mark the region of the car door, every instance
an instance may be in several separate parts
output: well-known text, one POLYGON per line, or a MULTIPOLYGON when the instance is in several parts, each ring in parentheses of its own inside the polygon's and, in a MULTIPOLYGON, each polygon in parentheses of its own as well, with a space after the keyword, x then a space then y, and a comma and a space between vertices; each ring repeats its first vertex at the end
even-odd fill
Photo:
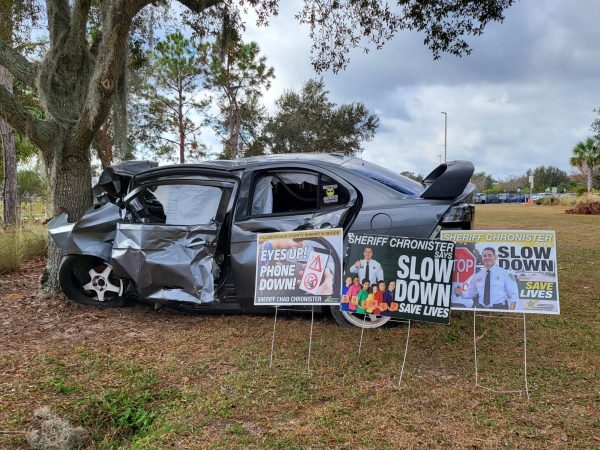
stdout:
POLYGON ((125 222, 118 224, 112 251, 112 263, 117 276, 129 278, 133 281, 137 293, 144 298, 156 302, 179 301, 202 303, 214 301, 214 283, 219 276, 221 257, 218 252, 218 239, 227 213, 231 210, 237 182, 232 179, 212 177, 197 177, 189 180, 181 179, 151 182, 135 188, 125 199, 125 222))
POLYGON ((330 171, 306 164, 289 167, 273 166, 247 171, 243 178, 231 233, 231 268, 238 300, 247 301, 253 297, 255 280, 257 241, 257 233, 342 227, 346 226, 354 214, 358 194, 352 186, 330 171))

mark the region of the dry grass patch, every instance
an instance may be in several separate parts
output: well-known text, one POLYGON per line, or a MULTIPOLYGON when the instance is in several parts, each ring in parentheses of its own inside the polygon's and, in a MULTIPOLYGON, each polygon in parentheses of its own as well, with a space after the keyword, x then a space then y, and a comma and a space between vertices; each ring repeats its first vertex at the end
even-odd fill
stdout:
POLYGON ((44 254, 46 250, 46 227, 40 224, 27 224, 26 226, 6 229, 0 229, 0 274, 19 270, 24 262, 44 254))

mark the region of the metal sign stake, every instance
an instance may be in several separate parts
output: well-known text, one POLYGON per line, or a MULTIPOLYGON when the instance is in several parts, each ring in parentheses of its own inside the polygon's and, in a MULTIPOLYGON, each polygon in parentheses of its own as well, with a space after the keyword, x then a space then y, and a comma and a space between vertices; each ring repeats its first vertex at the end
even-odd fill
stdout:
POLYGON ((527 336, 526 321, 526 317, 525 313, 522 314, 523 318, 523 322, 524 344, 524 373, 525 389, 528 402, 530 399, 528 386, 527 365, 527 336))
POLYGON ((475 377, 475 386, 478 386, 478 367, 477 350, 477 346, 476 341, 477 343, 476 330, 476 311, 473 311, 473 335, 474 355, 475 377))
POLYGON ((359 344, 358 355, 360 358, 362 347, 362 346, 364 331, 365 327, 364 326, 366 319, 366 312, 363 317, 363 323, 361 328, 361 332, 359 344))
POLYGON ((402 380, 406 362, 409 340, 410 336, 411 320, 408 320, 407 333, 405 347, 404 355, 398 384, 398 387, 400 387, 402 380))
POLYGON ((275 306, 275 312, 273 328, 272 337, 271 347, 270 356, 270 362, 269 367, 271 370, 273 363, 273 356, 274 350, 275 336, 277 319, 278 311, 278 306, 275 306))
POLYGON ((307 372, 310 376, 311 372, 310 366, 311 358, 312 339, 313 335, 314 315, 314 304, 311 308, 311 322, 309 340, 308 352, 307 363, 307 372))

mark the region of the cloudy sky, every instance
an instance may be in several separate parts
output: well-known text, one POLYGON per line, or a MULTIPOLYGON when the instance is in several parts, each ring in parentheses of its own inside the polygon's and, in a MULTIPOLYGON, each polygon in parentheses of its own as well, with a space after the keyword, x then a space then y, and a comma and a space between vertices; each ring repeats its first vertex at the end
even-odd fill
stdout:
MULTIPOLYGON (((399 171, 406 170, 426 174, 437 165, 444 152, 444 111, 448 112, 448 159, 470 159, 479 171, 491 173, 497 178, 523 174, 528 168, 549 164, 569 171, 568 161, 572 147, 590 134, 590 126, 595 116, 593 109, 600 106, 600 2, 596 0, 547 0, 543 2, 522 0, 507 11, 505 22, 488 25, 483 36, 471 39, 473 54, 462 58, 446 55, 434 62, 430 52, 423 44, 423 35, 412 32, 401 32, 381 50, 368 53, 353 52, 351 63, 343 73, 322 73, 333 102, 362 102, 380 117, 381 123, 374 140, 366 144, 363 158, 399 171)), ((272 19, 268 28, 256 28, 249 16, 246 39, 257 41, 277 77, 264 99, 271 110, 274 100, 287 88, 298 90, 307 79, 317 76, 310 65, 310 42, 307 28, 297 24, 292 16, 301 8, 298 2, 281 1, 279 16, 272 19)))

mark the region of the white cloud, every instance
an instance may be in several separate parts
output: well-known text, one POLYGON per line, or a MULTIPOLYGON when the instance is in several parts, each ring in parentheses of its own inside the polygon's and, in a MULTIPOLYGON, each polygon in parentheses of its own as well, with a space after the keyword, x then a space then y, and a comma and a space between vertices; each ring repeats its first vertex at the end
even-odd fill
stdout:
MULTIPOLYGON (((462 58, 445 55, 441 61, 433 61, 430 52, 423 44, 423 35, 404 31, 381 50, 368 53, 353 51, 350 65, 344 72, 323 74, 332 99, 338 103, 360 101, 380 116, 381 126, 373 142, 365 144, 364 158, 400 171, 407 170, 426 174, 436 165, 443 150, 443 111, 448 111, 448 159, 471 159, 477 168, 499 177, 522 173, 528 168, 543 164, 567 169, 570 152, 575 143, 588 135, 594 108, 600 106, 597 87, 600 70, 600 28, 596 25, 600 12, 600 2, 593 0, 570 2, 551 0, 541 5, 536 2, 519 2, 507 11, 504 24, 489 24, 483 36, 471 39, 473 54, 462 58)), ((310 66, 310 42, 307 28, 299 26, 292 16, 300 7, 299 3, 281 2, 281 10, 267 28, 256 28, 250 15, 245 39, 256 40, 275 69, 276 79, 264 99, 270 109, 284 89, 299 89, 308 78, 317 76, 310 66)))

